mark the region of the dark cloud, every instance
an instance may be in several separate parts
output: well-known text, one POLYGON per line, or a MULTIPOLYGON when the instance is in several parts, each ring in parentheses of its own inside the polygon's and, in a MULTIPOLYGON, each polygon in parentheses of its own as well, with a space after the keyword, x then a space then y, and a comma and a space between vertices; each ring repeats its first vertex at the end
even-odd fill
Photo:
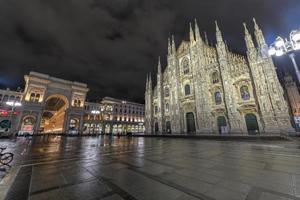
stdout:
MULTIPOLYGON (((33 70, 59 77, 88 83, 91 90, 88 98, 99 98, 105 96, 110 96, 143 102, 146 72, 155 72, 156 68, 157 58, 160 54, 164 59, 162 63, 166 63, 165 57, 167 46, 167 39, 171 34, 175 34, 177 45, 180 40, 188 38, 188 22, 196 18, 202 32, 207 31, 210 41, 214 42, 214 19, 218 20, 225 38, 233 51, 244 52, 245 48, 243 37, 242 21, 251 22, 251 17, 256 17, 265 33, 267 41, 271 42, 278 35, 287 36, 291 29, 299 28, 300 11, 300 4, 298 0, 212 0, 208 1, 194 0, 87 0, 66 0, 62 1, 52 0, 31 0, 27 1, 13 0, 1 0, 0 5, 0 85, 12 87, 23 85, 23 75, 33 70)), ((288 60, 284 61, 277 59, 279 64, 290 68, 288 60)))

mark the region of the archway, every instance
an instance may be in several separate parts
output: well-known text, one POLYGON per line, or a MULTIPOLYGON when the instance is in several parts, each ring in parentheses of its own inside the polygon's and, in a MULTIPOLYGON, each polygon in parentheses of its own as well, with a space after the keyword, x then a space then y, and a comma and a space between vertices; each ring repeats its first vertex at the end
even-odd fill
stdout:
POLYGON ((220 116, 217 118, 217 122, 219 134, 227 134, 229 130, 228 129, 227 122, 225 116, 220 116))
POLYGON ((246 124, 248 132, 248 134, 259 134, 259 128, 256 115, 255 115, 251 113, 247 114, 246 113, 245 118, 246 124))
MULTIPOLYGON (((61 133, 64 131, 65 117, 65 112, 66 110, 69 106, 69 102, 67 98, 65 96, 61 95, 51 95, 53 96, 49 96, 45 102, 44 111, 42 117, 40 128, 40 131, 44 133, 61 133)), ((72 129, 75 129, 79 124, 79 122, 75 119, 71 119, 70 122, 70 127, 72 123, 72 129)))
POLYGON ((187 129, 187 133, 194 133, 196 132, 195 121, 194 115, 191 111, 190 113, 186 113, 186 121, 187 129))
POLYGON ((79 119, 75 118, 71 118, 70 120, 69 127, 69 133, 74 134, 78 134, 79 130, 79 119))
POLYGON ((35 117, 31 116, 25 116, 22 121, 21 127, 20 131, 24 132, 33 133, 34 129, 34 128, 36 121, 35 117))

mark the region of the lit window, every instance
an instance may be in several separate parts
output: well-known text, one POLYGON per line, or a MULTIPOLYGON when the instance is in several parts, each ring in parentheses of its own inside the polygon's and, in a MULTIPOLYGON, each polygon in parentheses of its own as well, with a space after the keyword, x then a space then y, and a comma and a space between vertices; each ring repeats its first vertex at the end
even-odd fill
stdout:
POLYGON ((34 102, 35 98, 35 93, 31 93, 30 96, 30 101, 33 102, 34 102))
POLYGON ((34 102, 39 102, 40 96, 40 94, 36 94, 34 102))

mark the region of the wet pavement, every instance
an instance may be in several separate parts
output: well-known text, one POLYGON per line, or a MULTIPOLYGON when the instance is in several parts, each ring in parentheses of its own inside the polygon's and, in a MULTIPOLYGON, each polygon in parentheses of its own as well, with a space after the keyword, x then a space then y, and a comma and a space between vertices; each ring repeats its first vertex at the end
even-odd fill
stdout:
POLYGON ((0 146, 7 146, 8 150, 16 154, 12 167, 0 184, 0 194, 3 199, 29 200, 58 199, 75 199, 94 200, 99 199, 110 200, 133 199, 148 200, 152 199, 159 200, 165 200, 174 199, 179 200, 206 199, 211 200, 215 199, 226 200, 281 200, 300 199, 300 141, 271 141, 267 142, 257 141, 246 142, 236 141, 221 141, 190 139, 160 138, 134 138, 101 136, 97 137, 73 137, 46 136, 31 138, 19 138, 15 140, 1 139, 0 146))

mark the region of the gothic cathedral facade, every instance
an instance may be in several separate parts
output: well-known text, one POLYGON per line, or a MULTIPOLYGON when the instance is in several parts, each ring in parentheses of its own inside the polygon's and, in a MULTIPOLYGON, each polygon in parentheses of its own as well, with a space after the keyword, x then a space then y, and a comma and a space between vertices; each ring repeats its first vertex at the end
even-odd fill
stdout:
POLYGON ((284 91, 278 79, 275 67, 272 60, 268 54, 268 48, 261 30, 254 19, 254 25, 256 44, 244 23, 245 39, 247 49, 247 57, 230 52, 223 38, 221 32, 216 22, 216 43, 214 47, 209 45, 207 39, 202 40, 196 20, 194 30, 190 23, 190 41, 183 41, 176 50, 174 38, 168 40, 168 47, 167 66, 163 72, 159 59, 156 85, 153 89, 151 76, 147 76, 145 99, 145 125, 147 134, 160 134, 164 133, 175 134, 189 133, 204 134, 268 134, 291 133, 295 132, 291 125, 288 105, 284 97, 284 91))

